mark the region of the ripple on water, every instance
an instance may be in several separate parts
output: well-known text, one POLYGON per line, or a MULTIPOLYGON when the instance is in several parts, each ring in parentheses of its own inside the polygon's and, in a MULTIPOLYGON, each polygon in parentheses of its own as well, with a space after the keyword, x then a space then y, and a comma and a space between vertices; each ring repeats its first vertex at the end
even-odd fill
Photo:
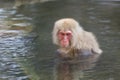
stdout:
POLYGON ((19 30, 0 30, 0 47, 1 45, 0 50, 0 79, 5 80, 29 80, 29 75, 25 75, 27 74, 25 73, 23 68, 21 67, 19 63, 16 62, 16 60, 19 54, 24 54, 24 52, 26 49, 25 50, 24 40, 22 34, 23 36, 24 32, 19 30))

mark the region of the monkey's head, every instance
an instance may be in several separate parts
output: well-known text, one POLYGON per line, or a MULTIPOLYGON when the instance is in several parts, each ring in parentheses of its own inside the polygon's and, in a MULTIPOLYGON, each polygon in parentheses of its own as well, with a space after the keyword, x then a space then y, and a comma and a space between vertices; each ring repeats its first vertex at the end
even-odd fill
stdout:
POLYGON ((57 20, 54 25, 53 32, 53 43, 61 47, 66 48, 72 48, 76 45, 78 41, 77 41, 79 37, 78 36, 82 35, 83 31, 82 27, 80 27, 79 23, 75 20, 71 18, 65 18, 63 19, 57 20))

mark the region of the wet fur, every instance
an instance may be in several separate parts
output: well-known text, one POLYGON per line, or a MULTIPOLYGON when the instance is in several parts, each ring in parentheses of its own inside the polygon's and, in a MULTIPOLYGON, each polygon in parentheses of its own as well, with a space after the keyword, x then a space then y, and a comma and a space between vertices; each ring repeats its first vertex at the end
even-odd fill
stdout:
POLYGON ((52 34, 53 39, 53 43, 59 46, 60 46, 60 45, 57 35, 58 31, 62 30, 63 31, 68 30, 72 31, 72 38, 70 44, 71 45, 67 48, 61 48, 58 50, 62 53, 67 53, 65 54, 73 52, 75 50, 82 50, 80 49, 85 50, 90 50, 96 53, 101 54, 102 52, 102 51, 99 47, 99 45, 96 38, 92 32, 85 31, 79 24, 77 21, 71 18, 65 18, 63 19, 57 20, 54 25, 53 31, 52 34))

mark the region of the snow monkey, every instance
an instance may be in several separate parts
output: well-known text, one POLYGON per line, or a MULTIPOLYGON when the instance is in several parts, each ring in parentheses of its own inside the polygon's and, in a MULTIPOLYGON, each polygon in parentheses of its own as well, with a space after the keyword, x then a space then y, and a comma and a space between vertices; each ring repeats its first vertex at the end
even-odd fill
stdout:
POLYGON ((72 18, 65 18, 58 20, 55 22, 52 34, 53 39, 53 43, 59 46, 58 53, 61 55, 59 56, 66 58, 64 57, 69 57, 71 58, 76 57, 82 54, 85 55, 97 54, 101 54, 102 52, 102 50, 100 48, 96 38, 92 32, 85 31, 80 25, 77 21, 72 18))

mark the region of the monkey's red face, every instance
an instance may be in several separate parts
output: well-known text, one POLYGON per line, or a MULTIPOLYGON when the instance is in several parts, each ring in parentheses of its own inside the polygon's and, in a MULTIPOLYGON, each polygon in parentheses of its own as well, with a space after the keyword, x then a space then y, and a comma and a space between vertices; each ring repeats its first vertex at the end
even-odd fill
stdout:
POLYGON ((65 31, 59 31, 58 34, 58 38, 60 42, 61 47, 67 47, 71 44, 70 43, 72 36, 72 32, 69 30, 65 31))

